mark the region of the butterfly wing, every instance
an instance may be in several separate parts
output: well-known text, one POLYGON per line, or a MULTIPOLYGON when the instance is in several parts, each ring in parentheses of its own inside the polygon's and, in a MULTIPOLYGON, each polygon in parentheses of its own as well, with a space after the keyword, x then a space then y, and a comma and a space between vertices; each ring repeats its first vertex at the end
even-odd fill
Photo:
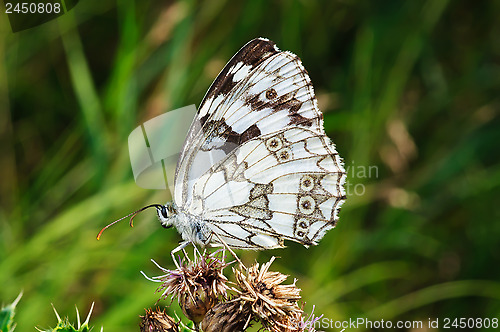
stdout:
POLYGON ((191 126, 176 169, 174 201, 181 207, 190 204, 194 185, 199 177, 203 175, 210 167, 224 158, 236 148, 247 141, 259 136, 271 133, 289 126, 297 126, 307 128, 320 134, 324 134, 322 115, 318 108, 311 82, 299 58, 292 53, 279 51, 273 42, 260 38, 249 42, 231 59, 216 79, 207 93, 191 126))
MULTIPOLYGON (((307 245, 316 244, 326 231, 335 225, 338 211, 345 198, 344 188, 345 174, 340 158, 334 146, 324 132, 322 115, 318 108, 311 82, 299 58, 292 53, 279 51, 272 42, 264 39, 255 39, 247 44, 233 57, 215 80, 204 99, 189 131, 176 171, 174 200, 179 210, 195 219, 203 219, 209 228, 231 246, 250 249, 282 247, 284 239, 290 239, 307 245)), ((214 236, 211 241, 218 242, 214 236)))
MULTIPOLYGON (((194 188, 194 199, 188 209, 199 214, 209 227, 231 246, 249 249, 265 249, 282 247, 284 238, 307 245, 317 244, 327 230, 334 227, 338 219, 338 212, 345 199, 345 192, 343 187, 346 177, 341 160, 333 144, 328 137, 302 127, 290 127, 280 131, 258 137, 244 143, 198 180, 194 188)), ((216 243, 218 238, 212 238, 216 243)))

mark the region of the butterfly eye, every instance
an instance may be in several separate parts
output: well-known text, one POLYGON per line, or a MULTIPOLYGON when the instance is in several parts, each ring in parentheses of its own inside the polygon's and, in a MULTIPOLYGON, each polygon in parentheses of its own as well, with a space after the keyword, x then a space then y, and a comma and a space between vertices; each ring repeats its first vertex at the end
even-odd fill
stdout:
POLYGON ((170 216, 169 215, 167 208, 164 206, 163 205, 160 211, 162 217, 166 219, 170 216))
POLYGON ((161 220, 163 217, 163 219, 167 219, 171 217, 170 216, 169 212, 171 212, 170 208, 167 206, 161 206, 161 210, 158 210, 158 212, 160 219, 160 223, 162 227, 167 229, 172 227, 173 226, 170 222, 161 220))

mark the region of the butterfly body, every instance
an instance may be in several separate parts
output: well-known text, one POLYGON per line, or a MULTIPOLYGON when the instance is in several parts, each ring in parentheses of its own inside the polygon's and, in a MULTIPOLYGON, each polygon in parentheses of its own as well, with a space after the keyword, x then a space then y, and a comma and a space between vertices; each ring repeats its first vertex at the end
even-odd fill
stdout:
POLYGON ((200 216, 189 214, 177 208, 174 202, 169 202, 164 207, 168 206, 168 210, 161 207, 158 208, 158 216, 161 224, 165 229, 174 226, 181 235, 184 241, 188 243, 192 243, 203 247, 208 245, 212 233, 207 226, 206 222, 202 220, 200 216))
POLYGON ((343 186, 346 176, 342 161, 333 144, 324 132, 322 115, 319 110, 310 79, 299 58, 292 53, 280 51, 271 40, 260 38, 249 42, 233 57, 215 80, 204 99, 188 133, 177 165, 173 201, 157 211, 163 227, 175 226, 184 240, 201 246, 226 244, 233 248, 252 249, 266 249, 284 247, 284 239, 299 242, 306 246, 316 244, 327 230, 335 226, 340 208, 346 197, 343 186))

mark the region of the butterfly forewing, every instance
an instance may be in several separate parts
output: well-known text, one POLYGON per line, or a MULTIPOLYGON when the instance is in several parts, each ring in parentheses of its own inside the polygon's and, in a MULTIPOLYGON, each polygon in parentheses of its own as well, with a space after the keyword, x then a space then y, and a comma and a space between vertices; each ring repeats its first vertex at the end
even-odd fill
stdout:
POLYGON ((213 164, 219 161, 239 145, 255 137, 276 131, 291 125, 302 126, 323 133, 322 115, 318 108, 310 80, 298 57, 288 52, 280 52, 270 40, 256 39, 244 46, 231 60, 221 72, 209 90, 191 127, 176 172, 176 187, 184 186, 184 190, 176 190, 176 202, 181 205, 191 199, 190 191, 196 180, 200 176, 213 164))

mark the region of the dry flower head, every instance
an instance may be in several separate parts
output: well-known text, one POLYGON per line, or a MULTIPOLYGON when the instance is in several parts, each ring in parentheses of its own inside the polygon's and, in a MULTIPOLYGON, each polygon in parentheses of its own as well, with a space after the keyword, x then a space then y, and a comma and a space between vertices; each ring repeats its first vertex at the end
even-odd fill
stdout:
POLYGON ((250 307, 248 306, 242 306, 239 301, 230 300, 226 302, 222 302, 216 305, 208 311, 203 320, 201 326, 203 332, 224 332, 243 331, 247 328, 252 317, 250 307))
POLYGON ((180 305, 185 315, 195 323, 200 323, 208 310, 209 310, 222 299, 227 299, 227 291, 229 288, 226 284, 228 279, 223 275, 223 270, 227 265, 222 258, 217 257, 218 251, 211 254, 195 255, 195 259, 187 261, 178 268, 174 270, 169 270, 161 268, 167 274, 152 279, 161 283, 157 290, 158 292, 162 292, 161 299, 171 296, 178 299, 180 305))
POLYGON ((240 289, 233 289, 240 294, 238 298, 242 306, 249 306, 251 311, 262 324, 266 328, 271 331, 299 331, 299 326, 303 311, 298 305, 297 301, 300 299, 300 289, 295 285, 296 279, 292 284, 286 285, 281 284, 289 277, 279 272, 269 271, 270 266, 276 258, 272 257, 270 261, 260 266, 256 263, 246 270, 233 268, 237 285, 240 289))
POLYGON ((164 310, 157 308, 156 312, 150 309, 145 309, 147 313, 143 316, 140 316, 141 320, 140 327, 141 332, 179 332, 179 325, 172 317, 168 316, 164 310))

